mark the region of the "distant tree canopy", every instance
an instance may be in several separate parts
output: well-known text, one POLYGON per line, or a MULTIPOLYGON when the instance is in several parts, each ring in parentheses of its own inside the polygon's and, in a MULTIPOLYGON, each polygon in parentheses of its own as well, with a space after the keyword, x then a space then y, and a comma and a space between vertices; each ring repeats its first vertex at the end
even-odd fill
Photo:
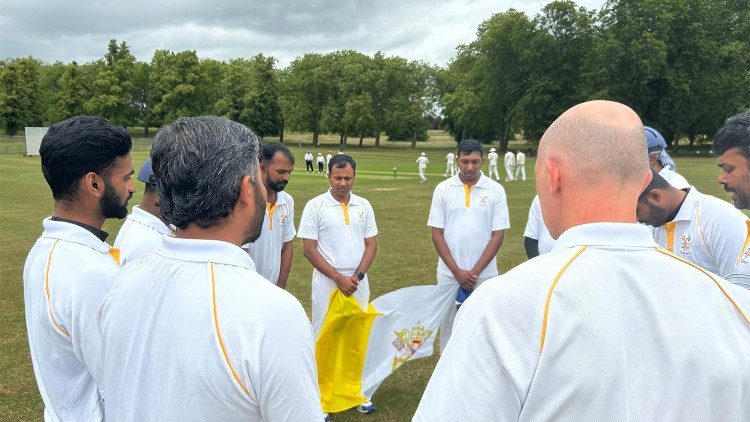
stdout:
POLYGON ((369 56, 350 50, 321 54, 309 53, 297 58, 285 69, 275 69, 275 58, 261 55, 224 61, 199 58, 195 51, 156 50, 150 62, 137 62, 126 42, 110 41, 102 58, 88 63, 43 63, 31 57, 0 60, 0 123, 7 134, 17 134, 26 126, 47 125, 77 114, 95 114, 123 126, 148 128, 162 125, 179 117, 209 114, 224 115, 253 129, 261 136, 282 135, 287 130, 312 132, 315 145, 321 133, 338 133, 341 145, 353 138, 374 137, 378 146, 383 134, 390 140, 418 141, 426 139, 428 127, 444 127, 457 139, 471 138, 497 143, 502 151, 514 133, 522 133, 527 140, 537 141, 551 122, 569 106, 591 99, 608 99, 623 102, 638 112, 645 124, 658 128, 670 144, 685 136, 692 142, 701 137, 712 135, 726 117, 750 107, 750 11, 745 0, 609 0, 601 10, 588 10, 568 0, 548 3, 534 18, 513 9, 493 15, 478 27, 475 41, 457 47, 456 55, 445 69, 379 53, 369 56))

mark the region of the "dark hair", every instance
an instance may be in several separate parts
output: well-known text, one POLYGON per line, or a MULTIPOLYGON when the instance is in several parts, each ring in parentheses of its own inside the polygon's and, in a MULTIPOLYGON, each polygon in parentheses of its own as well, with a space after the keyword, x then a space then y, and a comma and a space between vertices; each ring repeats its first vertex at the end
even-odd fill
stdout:
POLYGON ((352 168, 353 171, 356 175, 356 163, 354 159, 350 156, 346 154, 337 154, 332 156, 328 163, 328 171, 330 175, 334 166, 338 168, 344 168, 349 164, 352 168))
POLYGON ((648 193, 655 189, 670 189, 674 188, 670 183, 655 171, 651 169, 652 175, 652 179, 650 183, 646 187, 640 195, 638 201, 642 202, 646 200, 648 193))
POLYGON ((79 180, 89 172, 95 172, 107 178, 109 168, 118 157, 123 157, 131 151, 132 141, 126 130, 119 126, 114 126, 102 118, 90 116, 76 116, 51 126, 43 138, 39 149, 42 172, 51 189, 54 200, 69 199, 75 197, 79 180))
POLYGON ((716 155, 721 155, 728 150, 737 147, 743 156, 750 159, 750 112, 745 112, 726 119, 725 123, 717 132, 714 137, 714 151, 716 155))
POLYGON ((483 151, 481 143, 479 141, 472 139, 465 139, 460 142, 458 146, 458 156, 471 154, 476 151, 480 153, 480 156, 483 156, 483 151))
POLYGON ((295 164, 295 160, 294 156, 288 148, 284 144, 277 142, 273 142, 264 144, 261 149, 261 160, 266 164, 271 162, 277 152, 282 152, 283 154, 290 162, 293 166, 295 164))
POLYGON ((246 176, 250 176, 257 189, 260 182, 255 179, 258 167, 259 145, 258 137, 247 127, 223 117, 204 116, 183 118, 163 127, 155 136, 151 152, 152 163, 159 195, 161 212, 166 219, 179 228, 183 229, 192 222, 204 229, 218 225, 233 212, 238 200, 241 180, 246 176))

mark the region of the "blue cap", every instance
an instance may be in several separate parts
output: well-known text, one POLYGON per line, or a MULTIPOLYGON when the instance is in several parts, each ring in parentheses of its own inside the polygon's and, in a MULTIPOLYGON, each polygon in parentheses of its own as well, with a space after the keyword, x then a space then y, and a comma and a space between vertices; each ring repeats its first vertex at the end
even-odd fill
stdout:
POLYGON ((662 135, 656 130, 650 127, 644 126, 646 140, 647 146, 649 152, 653 152, 659 150, 663 150, 667 148, 666 142, 662 135))
POLYGON ((153 172, 151 158, 148 158, 144 163, 139 172, 137 178, 140 181, 148 184, 155 185, 155 176, 153 172))

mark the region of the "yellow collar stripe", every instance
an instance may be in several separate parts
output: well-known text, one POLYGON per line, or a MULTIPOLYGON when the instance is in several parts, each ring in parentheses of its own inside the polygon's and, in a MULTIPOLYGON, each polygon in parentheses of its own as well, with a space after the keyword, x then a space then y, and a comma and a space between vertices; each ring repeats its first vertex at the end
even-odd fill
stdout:
POLYGON ((346 203, 339 203, 340 207, 341 206, 343 213, 345 225, 350 225, 350 218, 348 208, 348 204, 346 203))
POLYGON ((269 224, 269 230, 273 230, 273 215, 275 211, 278 207, 277 204, 273 204, 267 203, 267 208, 269 224))
POLYGON ((465 199, 464 204, 466 208, 469 208, 471 204, 471 193, 473 186, 465 185, 463 185, 464 190, 465 194, 465 199))
POLYGON ((674 252, 674 240, 675 236, 676 222, 673 221, 666 223, 665 227, 666 231, 666 249, 671 252, 674 252))

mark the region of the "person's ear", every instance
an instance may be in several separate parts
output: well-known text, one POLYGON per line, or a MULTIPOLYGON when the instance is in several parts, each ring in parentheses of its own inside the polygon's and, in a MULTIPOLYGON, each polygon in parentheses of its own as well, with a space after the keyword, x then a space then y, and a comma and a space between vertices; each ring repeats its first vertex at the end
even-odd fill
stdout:
POLYGON ((561 175, 561 171, 559 163, 555 160, 548 158, 546 158, 543 163, 544 166, 547 173, 547 184, 546 188, 550 194, 556 194, 560 189, 561 175))
POLYGON ((88 194, 96 197, 100 197, 104 194, 105 188, 105 183, 104 178, 95 172, 87 172, 82 178, 80 182, 79 190, 88 194))

